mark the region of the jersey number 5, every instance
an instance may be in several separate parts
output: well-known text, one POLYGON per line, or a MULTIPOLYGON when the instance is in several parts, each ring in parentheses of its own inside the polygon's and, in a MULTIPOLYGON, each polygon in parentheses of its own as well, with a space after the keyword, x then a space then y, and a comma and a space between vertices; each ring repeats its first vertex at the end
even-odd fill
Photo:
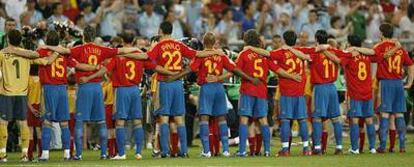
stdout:
POLYGON ((261 78, 264 74, 264 70, 263 69, 259 64, 263 62, 263 59, 256 59, 254 62, 254 69, 255 71, 253 72, 253 76, 257 78, 261 78))
POLYGON ((65 70, 62 64, 64 60, 60 57, 61 58, 58 58, 52 63, 51 68, 51 73, 52 77, 56 77, 56 76, 60 78, 62 78, 64 75, 64 70, 65 70))

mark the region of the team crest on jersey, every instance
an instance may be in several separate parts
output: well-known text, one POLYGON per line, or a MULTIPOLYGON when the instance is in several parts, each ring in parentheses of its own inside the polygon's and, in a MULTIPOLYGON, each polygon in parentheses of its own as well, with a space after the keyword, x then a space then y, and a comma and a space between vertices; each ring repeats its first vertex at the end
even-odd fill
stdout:
POLYGON ((293 57, 293 54, 291 52, 287 52, 286 51, 285 56, 287 59, 293 57))
POLYGON ((222 58, 221 57, 220 55, 216 55, 212 56, 212 59, 217 62, 220 62, 222 58))

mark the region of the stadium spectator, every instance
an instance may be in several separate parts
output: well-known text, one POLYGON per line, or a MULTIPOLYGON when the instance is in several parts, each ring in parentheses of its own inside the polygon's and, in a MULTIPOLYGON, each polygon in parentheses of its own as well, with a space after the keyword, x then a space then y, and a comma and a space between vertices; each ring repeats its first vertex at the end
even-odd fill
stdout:
POLYGON ((365 12, 367 8, 366 3, 365 1, 352 0, 350 3, 351 8, 348 12, 346 16, 347 16, 347 20, 351 22, 352 24, 353 34, 357 35, 363 40, 367 39, 366 38, 366 24, 367 20, 365 16, 365 12))
POLYGON ((232 0, 232 4, 231 8, 233 12, 233 21, 240 23, 243 19, 244 18, 244 14, 242 4, 242 0, 232 0))
POLYGON ((215 27, 215 20, 216 22, 213 12, 212 14, 208 8, 208 7, 205 6, 201 8, 200 16, 202 16, 196 21, 192 31, 194 36, 200 39, 205 32, 212 31, 215 27))
POLYGON ((257 22, 254 18, 255 7, 253 2, 249 1, 251 2, 246 3, 246 4, 243 9, 245 15, 241 22, 241 29, 243 33, 250 29, 255 29, 256 27, 256 22, 257 22))
POLYGON ((270 9, 269 4, 265 1, 259 1, 257 4, 257 10, 254 15, 254 20, 258 21, 257 22, 257 30, 267 39, 271 39, 273 34, 272 31, 273 22, 272 17, 270 13, 270 9))
POLYGON ((87 24, 91 24, 94 20, 96 16, 97 15, 93 12, 93 8, 92 3, 91 3, 87 1, 81 4, 82 11, 81 12, 82 16, 83 15, 85 23, 87 24))
POLYGON ((378 28, 385 19, 385 18, 384 14, 380 12, 380 6, 375 2, 371 2, 373 3, 369 6, 368 21, 369 21, 367 31, 367 39, 373 41, 379 41, 380 39, 380 33, 379 28, 378 28))
POLYGON ((350 32, 352 24, 350 23, 348 23, 344 28, 340 17, 341 16, 335 16, 331 18, 330 23, 332 28, 328 30, 328 34, 333 36, 340 42, 342 42, 346 41, 347 37, 347 36, 350 32))
POLYGON ((350 5, 349 0, 339 0, 335 3, 336 5, 336 10, 335 10, 337 15, 341 17, 341 22, 344 24, 346 21, 346 17, 350 9, 350 5))
POLYGON ((300 0, 300 3, 296 5, 295 4, 293 16, 295 29, 296 32, 300 32, 302 28, 302 26, 308 22, 309 18, 308 19, 309 11, 314 8, 313 7, 311 4, 308 4, 308 0, 300 0))
POLYGON ((235 40, 239 39, 240 33, 240 29, 237 23, 232 20, 233 16, 233 14, 232 10, 228 9, 225 9, 223 12, 222 16, 223 16, 222 20, 220 20, 214 30, 218 36, 222 37, 220 38, 225 38, 229 41, 237 41, 235 40))
POLYGON ((53 11, 51 7, 48 3, 48 0, 38 0, 36 4, 36 10, 40 11, 42 14, 44 19, 45 18, 49 18, 53 13, 53 11))
POLYGON ((414 33, 414 28, 413 30, 414 22, 414 3, 411 3, 408 7, 407 11, 407 15, 403 16, 398 24, 401 31, 401 37, 406 38, 408 38, 413 39, 414 33))
POLYGON ((200 1, 196 0, 191 0, 190 2, 185 5, 186 12, 187 14, 186 23, 191 26, 194 26, 196 21, 201 17, 200 14, 201 16, 200 12, 202 7, 202 3, 200 1))
POLYGON ((276 22, 273 23, 275 24, 273 28, 274 28, 274 34, 277 34, 281 36, 282 34, 288 30, 293 30, 294 28, 292 26, 291 22, 291 18, 288 13, 281 13, 281 14, 279 18, 281 18, 276 22))
POLYGON ((7 16, 13 18, 18 23, 17 26, 18 27, 20 27, 20 16, 25 10, 25 8, 27 0, 1 0, 3 4, 4 2, 5 8, 5 10, 7 14, 7 16))
POLYGON ((308 47, 309 45, 309 34, 307 32, 303 31, 304 32, 300 32, 299 35, 299 40, 297 44, 299 47, 308 47))
POLYGON ((36 0, 28 0, 27 3, 27 12, 30 13, 31 18, 30 19, 30 25, 35 25, 40 21, 44 19, 41 12, 36 9, 35 8, 36 4, 36 0))
POLYGON ((401 19, 405 16, 407 16, 408 8, 409 4, 409 0, 400 0, 400 3, 393 16, 392 23, 393 25, 398 26, 400 23, 401 19))
POLYGON ((177 17, 175 12, 173 8, 171 8, 168 12, 166 16, 165 15, 165 20, 171 23, 173 27, 173 30, 171 36, 175 39, 180 39, 184 37, 185 36, 184 33, 185 33, 184 31, 185 27, 184 23, 182 23, 180 19, 176 18, 177 17))
POLYGON ((273 0, 273 4, 272 8, 273 12, 273 17, 274 21, 276 21, 280 20, 281 14, 286 13, 288 16, 292 16, 294 8, 294 6, 291 1, 279 0, 273 0))
POLYGON ((47 20, 49 28, 50 29, 54 29, 53 23, 56 22, 66 22, 70 20, 65 16, 63 14, 63 7, 61 3, 57 2, 58 3, 54 3, 52 6, 53 15, 48 18, 47 20))
POLYGON ((137 22, 140 34, 145 37, 150 38, 153 36, 157 35, 158 31, 158 28, 159 26, 163 19, 162 20, 162 16, 154 12, 154 4, 153 0, 145 0, 144 5, 144 12, 137 17, 137 22))
POLYGON ((211 0, 211 2, 207 4, 207 6, 210 10, 211 11, 217 15, 220 15, 227 7, 228 9, 228 5, 225 3, 221 1, 223 0, 211 0))
POLYGON ((113 37, 122 32, 122 20, 119 20, 118 15, 120 15, 122 11, 122 1, 120 0, 105 0, 101 2, 101 6, 97 9, 97 14, 95 20, 95 22, 100 24, 100 28, 99 31, 102 38, 103 36, 104 41, 109 41, 111 37, 113 37))
POLYGON ((6 47, 7 47, 7 45, 6 34, 10 31, 14 29, 15 29, 17 24, 15 20, 11 18, 10 18, 6 20, 5 19, 4 29, 4 33, 0 35, 0 49, 2 49, 6 47))
POLYGON ((304 31, 308 33, 310 38, 309 40, 312 42, 316 40, 315 39, 314 37, 317 30, 325 29, 324 28, 318 21, 318 15, 317 10, 311 10, 309 13, 309 19, 308 23, 303 24, 301 31, 304 31))

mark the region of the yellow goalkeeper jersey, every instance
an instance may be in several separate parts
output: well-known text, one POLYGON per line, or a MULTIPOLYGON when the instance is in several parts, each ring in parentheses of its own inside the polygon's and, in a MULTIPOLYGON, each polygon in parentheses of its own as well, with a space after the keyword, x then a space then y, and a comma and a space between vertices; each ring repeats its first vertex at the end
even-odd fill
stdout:
POLYGON ((110 81, 105 81, 105 83, 104 81, 102 85, 104 100, 104 104, 107 105, 113 105, 114 103, 114 95, 113 91, 112 82, 110 81))
POLYGON ((32 60, 21 57, 16 56, 12 54, 7 54, 0 52, 0 68, 2 72, 3 76, 0 82, 0 94, 7 96, 27 96, 29 81, 30 64, 34 64, 47 65, 48 62, 47 59, 41 58, 32 60))
POLYGON ((40 80, 38 76, 31 76, 29 77, 28 94, 28 103, 32 105, 35 104, 39 104, 41 103, 42 91, 40 80))

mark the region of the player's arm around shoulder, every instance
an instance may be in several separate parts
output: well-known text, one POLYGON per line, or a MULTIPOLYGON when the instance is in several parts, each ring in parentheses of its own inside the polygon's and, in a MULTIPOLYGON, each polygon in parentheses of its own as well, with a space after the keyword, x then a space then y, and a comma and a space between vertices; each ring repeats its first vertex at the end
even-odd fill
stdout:
POLYGON ((45 65, 49 65, 53 63, 60 54, 57 52, 48 53, 51 54, 46 57, 34 59, 32 63, 34 64, 45 65))
POLYGON ((31 59, 37 58, 41 55, 38 54, 38 52, 24 49, 23 48, 13 47, 8 47, 2 50, 3 53, 11 54, 21 57, 31 59))

